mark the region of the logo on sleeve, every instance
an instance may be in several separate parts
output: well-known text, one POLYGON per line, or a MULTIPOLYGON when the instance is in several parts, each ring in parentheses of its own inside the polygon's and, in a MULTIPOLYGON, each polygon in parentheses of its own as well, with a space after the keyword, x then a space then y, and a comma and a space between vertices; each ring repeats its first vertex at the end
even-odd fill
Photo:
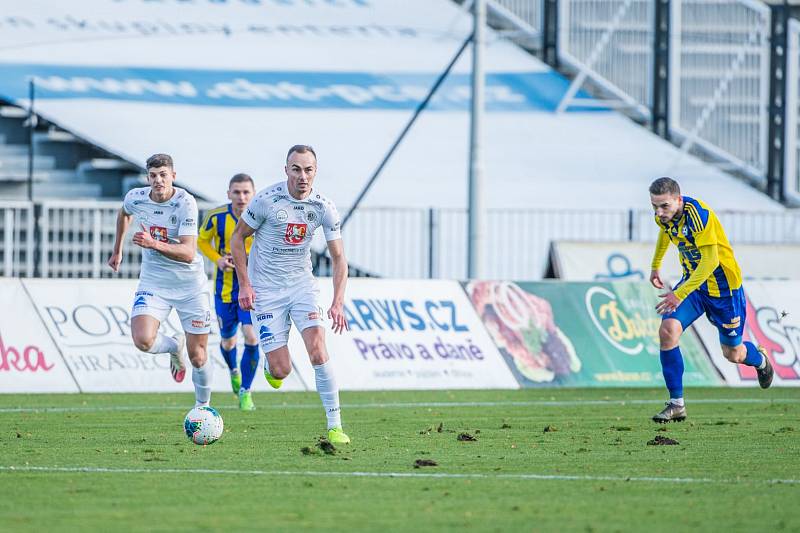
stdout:
POLYGON ((289 223, 287 225, 284 239, 286 243, 293 245, 297 245, 302 243, 306 235, 307 229, 307 224, 303 223, 289 223))

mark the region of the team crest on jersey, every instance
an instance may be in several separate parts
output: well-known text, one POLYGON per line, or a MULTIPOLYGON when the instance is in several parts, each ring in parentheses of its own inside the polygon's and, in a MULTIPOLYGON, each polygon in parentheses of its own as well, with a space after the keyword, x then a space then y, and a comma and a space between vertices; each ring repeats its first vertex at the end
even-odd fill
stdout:
POLYGON ((297 245, 302 243, 306 235, 307 229, 307 224, 303 223, 289 223, 286 227, 285 237, 284 239, 287 244, 297 245))
POLYGON ((684 236, 688 236, 688 228, 689 227, 685 226, 682 228, 682 232, 684 236))
POLYGON ((167 228, 159 226, 150 226, 149 230, 152 238, 158 241, 165 242, 169 242, 167 234, 167 228))
POLYGON ((308 222, 313 223, 316 219, 316 215, 313 211, 310 211, 306 212, 306 218, 308 222))

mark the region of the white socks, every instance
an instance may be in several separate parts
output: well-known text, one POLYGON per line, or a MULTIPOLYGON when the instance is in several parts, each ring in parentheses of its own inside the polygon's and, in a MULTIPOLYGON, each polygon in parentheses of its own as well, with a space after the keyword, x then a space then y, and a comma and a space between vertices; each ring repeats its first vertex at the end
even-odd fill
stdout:
POLYGON ((213 373, 213 364, 209 358, 202 367, 192 367, 192 380, 195 388, 196 400, 196 405, 209 405, 211 394, 211 385, 213 373))
POLYGON ((159 332, 157 333, 155 341, 147 353, 159 354, 164 353, 174 353, 178 348, 178 343, 173 337, 166 336, 159 332))
POLYGON ((680 397, 682 398, 672 398, 669 400, 672 404, 683 407, 684 405, 684 398, 680 397))
POLYGON ((329 361, 321 365, 314 366, 316 387, 321 399, 327 418, 327 425, 328 429, 341 427, 340 407, 339 400, 338 387, 335 380, 330 362, 329 361))

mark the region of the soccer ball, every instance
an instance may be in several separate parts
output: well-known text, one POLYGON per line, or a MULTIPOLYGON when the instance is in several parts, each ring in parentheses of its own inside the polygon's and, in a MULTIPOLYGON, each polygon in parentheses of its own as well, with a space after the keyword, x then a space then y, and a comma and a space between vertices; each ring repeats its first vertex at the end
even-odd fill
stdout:
POLYGON ((184 420, 184 430, 188 438, 198 445, 206 445, 214 443, 222 436, 223 430, 223 419, 214 408, 207 406, 196 407, 189 411, 184 420))

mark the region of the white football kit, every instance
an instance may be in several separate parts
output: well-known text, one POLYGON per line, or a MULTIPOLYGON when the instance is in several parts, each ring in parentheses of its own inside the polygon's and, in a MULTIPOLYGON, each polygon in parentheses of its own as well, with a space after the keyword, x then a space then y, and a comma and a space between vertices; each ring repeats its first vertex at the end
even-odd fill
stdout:
POLYGON ((319 289, 312 272, 310 249, 314 232, 322 226, 326 241, 341 239, 339 215, 333 203, 315 190, 304 200, 296 200, 288 194, 287 181, 271 185, 258 193, 242 214, 241 220, 256 230, 249 257, 248 272, 251 283, 256 295, 252 317, 253 323, 258 332, 262 350, 267 353, 286 345, 291 324, 295 324, 300 332, 311 326, 322 326, 324 322, 323 311, 319 304, 319 289))
MULTIPOLYGON (((152 249, 142 249, 142 261, 138 287, 135 295, 131 316, 144 315, 152 316, 161 322, 167 318, 172 308, 176 309, 184 330, 189 333, 201 334, 210 332, 210 311, 208 285, 201 256, 196 252, 193 261, 189 263, 173 260, 152 249)), ((186 191, 176 187, 173 197, 161 204, 150 199, 151 187, 134 188, 126 194, 123 204, 124 212, 134 216, 134 231, 141 231, 143 225, 153 238, 162 242, 178 243, 180 235, 198 236, 198 210, 195 199, 186 191)))

